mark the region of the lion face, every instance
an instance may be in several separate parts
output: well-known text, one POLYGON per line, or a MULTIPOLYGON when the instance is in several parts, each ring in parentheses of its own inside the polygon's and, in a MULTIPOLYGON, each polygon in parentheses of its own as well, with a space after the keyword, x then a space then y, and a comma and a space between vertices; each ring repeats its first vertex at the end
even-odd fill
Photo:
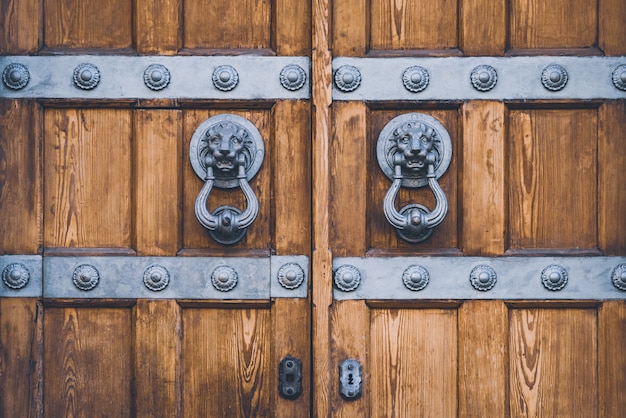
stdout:
POLYGON ((231 123, 225 122, 212 127, 205 134, 205 140, 208 145, 208 155, 212 160, 212 166, 218 170, 223 172, 235 170, 240 161, 239 157, 244 147, 248 134, 244 129, 239 128, 235 125, 231 123))
POLYGON ((400 162, 403 168, 413 171, 421 171, 426 169, 428 164, 434 164, 435 158, 434 143, 436 139, 436 134, 432 128, 424 126, 421 122, 410 122, 401 126, 394 131, 393 136, 400 158, 400 162))

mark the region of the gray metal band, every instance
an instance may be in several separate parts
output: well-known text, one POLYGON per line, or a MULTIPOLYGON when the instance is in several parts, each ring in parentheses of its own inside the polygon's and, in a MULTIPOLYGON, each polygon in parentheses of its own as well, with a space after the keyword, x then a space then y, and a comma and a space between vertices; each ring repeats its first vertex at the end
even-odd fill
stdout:
POLYGON ((310 88, 288 89, 281 84, 281 72, 287 65, 297 65, 304 71, 308 87, 310 78, 310 59, 306 57, 287 57, 229 56, 210 57, 190 56, 147 56, 135 57, 129 56, 75 55, 73 56, 0 56, 0 73, 9 65, 17 63, 27 67, 30 77, 27 84, 19 90, 11 89, 4 83, 0 83, 0 97, 15 98, 40 98, 63 99, 83 98, 100 99, 151 99, 155 98, 202 99, 228 99, 245 100, 268 99, 310 99, 310 88), (84 90, 75 86, 73 78, 74 69, 84 63, 88 63, 98 68, 100 77, 98 85, 91 90, 84 90), (227 65, 237 70, 239 83, 229 91, 222 91, 213 85, 213 73, 216 68, 227 65), (144 73, 148 67, 157 64, 168 69, 169 82, 159 90, 153 90, 144 84, 144 73))
POLYGON ((619 66, 626 64, 626 57, 570 57, 548 56, 526 56, 524 57, 443 57, 407 58, 360 58, 338 57, 333 60, 333 71, 347 65, 357 68, 361 76, 360 86, 352 91, 343 91, 335 85, 333 89, 333 100, 343 100, 387 101, 394 100, 516 100, 555 99, 626 99, 626 91, 622 90, 614 85, 614 73, 619 66), (557 91, 548 90, 542 83, 542 72, 549 66, 555 64, 562 66, 568 73, 567 84, 557 91), (497 73, 497 82, 490 90, 482 91, 476 89, 472 83, 472 70, 481 65, 491 66, 497 73), (428 86, 418 92, 412 92, 406 89, 403 80, 404 73, 407 69, 416 66, 423 67, 429 75, 428 86))
POLYGON ((344 265, 353 265, 360 271, 361 283, 355 290, 348 292, 333 288, 333 295, 335 300, 358 299, 383 300, 389 299, 406 300, 466 299, 531 300, 593 300, 626 299, 626 291, 620 290, 612 283, 612 273, 616 267, 626 262, 626 257, 500 257, 496 258, 480 257, 398 257, 382 258, 376 257, 366 258, 347 257, 333 259, 333 271, 344 265), (555 291, 547 289, 542 283, 542 270, 551 265, 561 266, 567 272, 568 281, 561 290, 555 291), (429 282, 422 290, 414 291, 406 288, 403 279, 403 273, 411 265, 421 265, 429 274, 429 282), (483 291, 475 290, 469 277, 476 266, 487 266, 492 268, 497 275, 497 281, 493 287, 483 291))
POLYGON ((14 263, 18 263, 24 266, 28 272, 29 276, 28 282, 22 287, 18 289, 11 288, 0 280, 0 297, 41 297, 42 291, 42 257, 38 255, 5 255, 0 257, 0 275, 3 273, 4 269, 14 263))

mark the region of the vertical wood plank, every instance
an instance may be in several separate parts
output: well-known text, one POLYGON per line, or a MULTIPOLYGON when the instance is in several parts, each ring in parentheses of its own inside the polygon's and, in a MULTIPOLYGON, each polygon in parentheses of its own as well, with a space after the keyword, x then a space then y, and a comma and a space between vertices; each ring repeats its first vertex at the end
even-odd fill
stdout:
POLYGON ((595 309, 512 309, 510 313, 510 336, 509 342, 510 364, 510 416, 581 417, 598 417, 598 385, 597 374, 598 348, 597 315, 595 309))
POLYGON ((508 417, 508 408, 507 386, 508 380, 508 310, 502 301, 480 301, 466 301, 459 310, 459 417, 508 417))
POLYGON ((131 197, 131 115, 130 111, 115 109, 47 109, 45 113, 44 144, 44 173, 45 177, 44 188, 44 246, 49 247, 104 247, 129 248, 131 244, 131 197))
POLYGON ((465 55, 502 55, 505 51, 507 39, 506 14, 507 16, 507 2, 502 0, 461 0, 460 13, 460 46, 465 55))
POLYGON ((626 161, 626 101, 609 101, 599 108, 598 185, 598 203, 599 245, 606 255, 622 255, 626 254, 626 202, 626 195, 623 181, 617 180, 622 178, 626 161))
POLYGON ((43 317, 43 310, 37 299, 12 298, 0 298, 0 389, 0 416, 7 417, 43 418, 42 391, 43 382, 42 369, 43 364, 42 353, 42 347, 43 335, 42 331, 43 317))
POLYGON ((626 25, 623 24, 626 22, 626 3, 622 0, 601 0, 599 3, 599 46, 605 55, 626 55, 626 25))
POLYGON ((330 194, 332 198, 330 209, 331 235, 331 247, 335 256, 360 256, 365 254, 367 243, 366 219, 367 207, 367 190, 368 162, 367 131, 367 108, 365 104, 360 102, 335 102, 333 106, 333 123, 330 150, 330 173, 331 183, 330 194))
POLYGON ((370 411, 371 398, 377 394, 372 390, 373 381, 370 377, 371 367, 369 360, 370 328, 370 311, 364 301, 335 301, 331 309, 330 321, 331 333, 331 367, 330 380, 327 384, 331 393, 331 409, 333 417, 362 417, 377 416, 370 411), (356 359, 362 366, 362 384, 363 392, 361 398, 347 402, 340 396, 339 387, 339 366, 345 359, 356 359))
POLYGON ((92 309, 88 308, 47 308, 44 320, 45 339, 44 344, 45 361, 44 370, 45 381, 44 390, 44 399, 46 416, 62 417, 92 417, 103 416, 124 418, 132 416, 132 399, 131 392, 132 370, 131 362, 132 350, 131 313, 129 309, 115 308, 92 309))
POLYGON ((174 110, 136 110, 134 116, 134 143, 135 173, 134 177, 135 203, 134 208, 135 248, 138 255, 148 255, 173 256, 181 248, 181 234, 182 181, 181 168, 182 158, 182 112, 174 110))
POLYGON ((626 398, 623 392, 626 382, 626 358, 623 351, 624 343, 626 339, 626 301, 605 301, 599 311, 598 326, 598 347, 599 399, 600 407, 598 417, 618 417, 626 411, 626 398))
POLYGON ((463 148, 461 155, 463 161, 462 182, 463 203, 462 220, 462 231, 463 251, 465 255, 502 255, 505 249, 505 224, 506 220, 505 179, 506 166, 505 161, 505 106, 502 102, 479 101, 470 101, 463 106, 463 148))
POLYGON ((42 25, 41 24, 41 1, 37 0, 3 0, 0 4, 0 54, 27 54, 36 52, 39 48, 41 40, 42 25))
POLYGON ((150 54, 173 55, 181 48, 183 28, 182 21, 182 14, 183 2, 179 0, 155 0, 151 1, 140 1, 134 2, 136 47, 138 53, 143 54, 150 54))
MULTIPOLYGON (((365 55, 369 48, 369 21, 370 5, 367 0, 334 0, 332 3, 332 51, 335 56, 360 56, 365 55)), ((328 15, 324 16, 328 20, 328 15)))
POLYGON ((0 254, 36 254, 41 244, 41 179, 40 156, 40 113, 36 102, 24 100, 0 100, 0 232, 0 254))
POLYGON ((311 167, 310 140, 311 136, 310 125, 310 103, 303 101, 278 101, 273 108, 274 134, 274 149, 272 154, 273 180, 273 205, 272 209, 274 230, 272 235, 273 245, 277 255, 290 254, 309 254, 311 246, 311 167))
POLYGON ((375 417, 452 417, 457 416, 457 367, 458 361, 457 344, 457 314, 455 310, 424 309, 413 310, 405 309, 374 309, 372 313, 370 337, 371 343, 369 364, 371 371, 370 387, 371 415, 375 417))
POLYGON ((309 55, 311 48, 311 2, 304 0, 275 0, 273 5, 275 12, 275 16, 272 23, 275 41, 275 50, 278 55, 309 55))

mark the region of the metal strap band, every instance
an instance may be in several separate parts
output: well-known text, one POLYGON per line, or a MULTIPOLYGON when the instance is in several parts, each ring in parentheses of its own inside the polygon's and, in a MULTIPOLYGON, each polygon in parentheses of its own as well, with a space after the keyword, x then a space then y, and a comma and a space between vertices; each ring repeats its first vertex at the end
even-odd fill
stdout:
POLYGON ((587 100, 596 99, 626 99, 626 57, 572 57, 550 56, 526 56, 522 57, 486 57, 360 58, 338 57, 333 60, 334 85, 333 100, 388 101, 396 100, 421 101, 448 100, 452 101, 475 100, 531 100, 554 99, 558 100, 573 99, 587 100))
POLYGON ((185 56, 142 56, 77 55, 73 56, 0 56, 0 69, 3 73, 3 81, 0 85, 0 97, 13 98, 90 99, 231 99, 235 100, 280 99, 308 99, 310 95, 310 59, 306 57, 221 56, 217 57, 185 56))
POLYGON ((626 257, 506 257, 498 258, 476 257, 425 257, 355 258, 348 257, 333 259, 333 269, 335 276, 334 298, 338 300, 355 299, 384 300, 388 299, 411 300, 459 299, 542 300, 547 299, 566 300, 582 299, 589 300, 626 299, 626 257), (350 286, 346 288, 341 278, 342 273, 349 278, 350 286))

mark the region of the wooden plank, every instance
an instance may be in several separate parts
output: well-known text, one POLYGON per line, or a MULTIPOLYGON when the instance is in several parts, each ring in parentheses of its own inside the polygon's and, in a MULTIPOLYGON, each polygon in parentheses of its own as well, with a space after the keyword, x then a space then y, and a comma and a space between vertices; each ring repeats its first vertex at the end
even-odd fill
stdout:
POLYGON ((274 130, 273 134, 274 142, 271 164, 273 168, 273 196, 272 215, 274 230, 272 237, 272 246, 276 251, 276 255, 301 254, 309 255, 311 246, 311 156, 310 103, 303 101, 278 101, 273 109, 274 130))
POLYGON ((460 27, 459 31, 460 41, 460 46, 465 55, 501 55, 505 52, 507 37, 507 30, 506 23, 507 11, 506 2, 501 0, 461 0, 460 13, 460 27))
MULTIPOLYGON (((458 48, 458 0, 438 0, 423 2, 400 1, 390 0, 371 0, 371 50, 421 49, 436 50, 458 48)), ((348 24, 355 24, 350 19, 348 24)))
POLYGON ((44 246, 49 247, 117 247, 128 248, 131 244, 131 154, 131 111, 114 109, 47 109, 45 113, 44 134, 44 151, 45 155, 44 174, 46 180, 44 186, 44 246))
POLYGON ((183 314, 183 360, 184 382, 183 417, 229 417, 270 416, 271 393, 277 389, 269 384, 277 370, 277 365, 270 365, 271 355, 270 341, 271 335, 269 310, 229 309, 184 309, 183 314))
POLYGON ((468 255, 500 255, 504 253, 505 247, 506 200, 505 177, 506 170, 505 159, 505 106, 502 102, 480 101, 470 101, 463 106, 463 149, 461 155, 463 159, 462 192, 462 226, 463 254, 468 255))
POLYGON ((145 54, 175 55, 182 45, 182 34, 183 30, 182 17, 183 2, 176 0, 158 0, 147 2, 134 2, 136 47, 138 53, 145 54))
POLYGON ((508 308, 500 301, 476 301, 466 301, 459 311, 459 416, 466 417, 508 417, 507 377, 508 371, 508 308))
POLYGON ((271 48, 270 36, 271 30, 271 0, 244 0, 236 2, 213 2, 209 5, 200 0, 186 0, 184 4, 184 39, 183 44, 185 48, 235 49, 240 48, 271 48))
POLYGON ((37 0, 5 0, 0 3, 0 15, 2 18, 0 21, 0 54, 27 54, 36 52, 39 48, 41 39, 42 26, 41 11, 41 1, 37 0))
POLYGON ((327 384, 331 394, 331 409, 333 417, 364 417, 375 416, 370 409, 370 404, 375 393, 372 389, 374 382, 370 379, 371 367, 369 360, 370 328, 370 311, 364 301, 336 301, 331 308, 330 322, 331 332, 331 367, 330 380, 327 384), (339 366, 345 359, 356 359, 361 364, 363 377, 362 396, 358 399, 347 402, 340 396, 339 387, 339 366))
POLYGON ((129 48, 133 47, 132 30, 132 3, 124 0, 113 0, 102 2, 87 2, 80 0, 43 0, 45 15, 45 41, 44 46, 50 48, 129 48))
POLYGON ((40 156, 40 128, 41 124, 39 108, 35 102, 24 100, 0 100, 0 232, 0 254, 36 254, 41 244, 41 179, 40 156))
POLYGON ((510 416, 542 416, 593 417, 598 416, 598 399, 597 372, 598 350, 597 309, 512 309, 510 313, 510 335, 509 339, 510 367, 510 416))
MULTIPOLYGON (((332 3, 332 10, 333 24, 331 28, 332 32, 332 51, 335 56, 360 56, 365 55, 369 48, 369 15, 371 6, 367 0, 334 0, 332 3)), ((328 20, 328 11, 325 11, 326 16, 320 16, 320 19, 328 20)), ((327 1, 322 2, 325 6, 327 1)))
POLYGON ((134 310, 134 322, 135 326, 134 341, 135 352, 134 365, 134 380, 136 412, 138 418, 145 417, 180 417, 182 402, 181 351, 182 325, 181 310, 175 300, 149 300, 139 299, 134 310))
MULTIPOLYGON (((269 168, 274 150, 270 111, 253 109, 247 110, 193 109, 184 112, 183 121, 184 152, 183 177, 184 186, 183 231, 183 249, 202 249, 208 252, 224 248, 235 249, 267 249, 270 243, 271 185, 272 170, 269 168), (264 163, 256 176, 250 181, 250 185, 259 201, 259 212, 255 221, 247 230, 246 236, 239 243, 225 246, 214 241, 195 216, 195 200, 203 185, 203 181, 196 174, 189 163, 189 145, 193 134, 199 125, 210 117, 225 113, 235 114, 247 119, 257 127, 264 141, 265 149, 264 163)), ((247 203, 241 189, 237 188, 225 190, 214 188, 209 197, 208 209, 214 211, 218 206, 229 205, 244 210, 247 203)))
POLYGON ((520 110, 509 111, 508 141, 509 153, 509 204, 510 240, 509 249, 545 248, 593 249, 597 247, 597 188, 597 109, 520 110))
POLYGON ((367 248, 367 236, 366 223, 367 203, 368 149, 367 142, 368 110, 365 104, 358 102, 335 102, 333 106, 333 122, 330 149, 330 177, 331 181, 330 194, 332 198, 330 205, 330 218, 331 226, 330 233, 331 247, 335 256, 363 256, 367 248))
POLYGON ((43 311, 41 305, 36 299, 14 298, 0 298, 0 388, 0 416, 7 417, 43 418, 42 391, 42 373, 43 311))
POLYGON ((626 25, 623 24, 626 22, 626 3, 622 0, 603 0, 599 2, 599 32, 598 36, 599 40, 599 46, 605 55, 626 55, 626 25))
POLYGON ((457 385, 458 344, 457 337, 457 310, 422 309, 392 310, 372 310, 371 318, 369 367, 371 371, 369 382, 370 389, 371 417, 394 417, 398 416, 415 417, 452 417, 457 415, 458 402, 457 385))
POLYGON ((597 46, 597 33, 598 1, 575 0, 552 2, 546 2, 542 0, 511 0, 509 8, 509 45, 511 49, 550 49, 573 48, 591 48, 597 46))
POLYGON ((182 175, 181 165, 182 161, 182 112, 174 110, 137 110, 134 114, 134 177, 135 202, 134 209, 135 247, 138 255, 175 256, 181 245, 181 237, 182 175))
POLYGON ((623 182, 615 180, 621 178, 626 164, 626 147, 623 142, 626 137, 626 101, 611 101, 603 104, 599 109, 598 150, 598 212, 599 246, 606 255, 626 255, 626 215, 626 195, 623 182))
POLYGON ((622 392, 626 384, 626 358, 623 352, 624 341, 626 341, 626 301, 608 301, 600 308, 598 318, 598 370, 599 386, 598 390, 600 407, 598 417, 618 417, 626 411, 626 398, 622 392))
POLYGON ((132 417, 132 392, 131 388, 132 374, 132 337, 131 310, 123 308, 47 308, 44 320, 45 339, 44 344, 45 361, 44 372, 46 383, 44 387, 44 399, 46 416, 94 417, 98 416, 121 417, 132 417))
POLYGON ((310 55, 311 45, 311 2, 304 0, 275 0, 273 7, 275 15, 273 19, 273 36, 275 44, 274 49, 278 55, 310 55))

